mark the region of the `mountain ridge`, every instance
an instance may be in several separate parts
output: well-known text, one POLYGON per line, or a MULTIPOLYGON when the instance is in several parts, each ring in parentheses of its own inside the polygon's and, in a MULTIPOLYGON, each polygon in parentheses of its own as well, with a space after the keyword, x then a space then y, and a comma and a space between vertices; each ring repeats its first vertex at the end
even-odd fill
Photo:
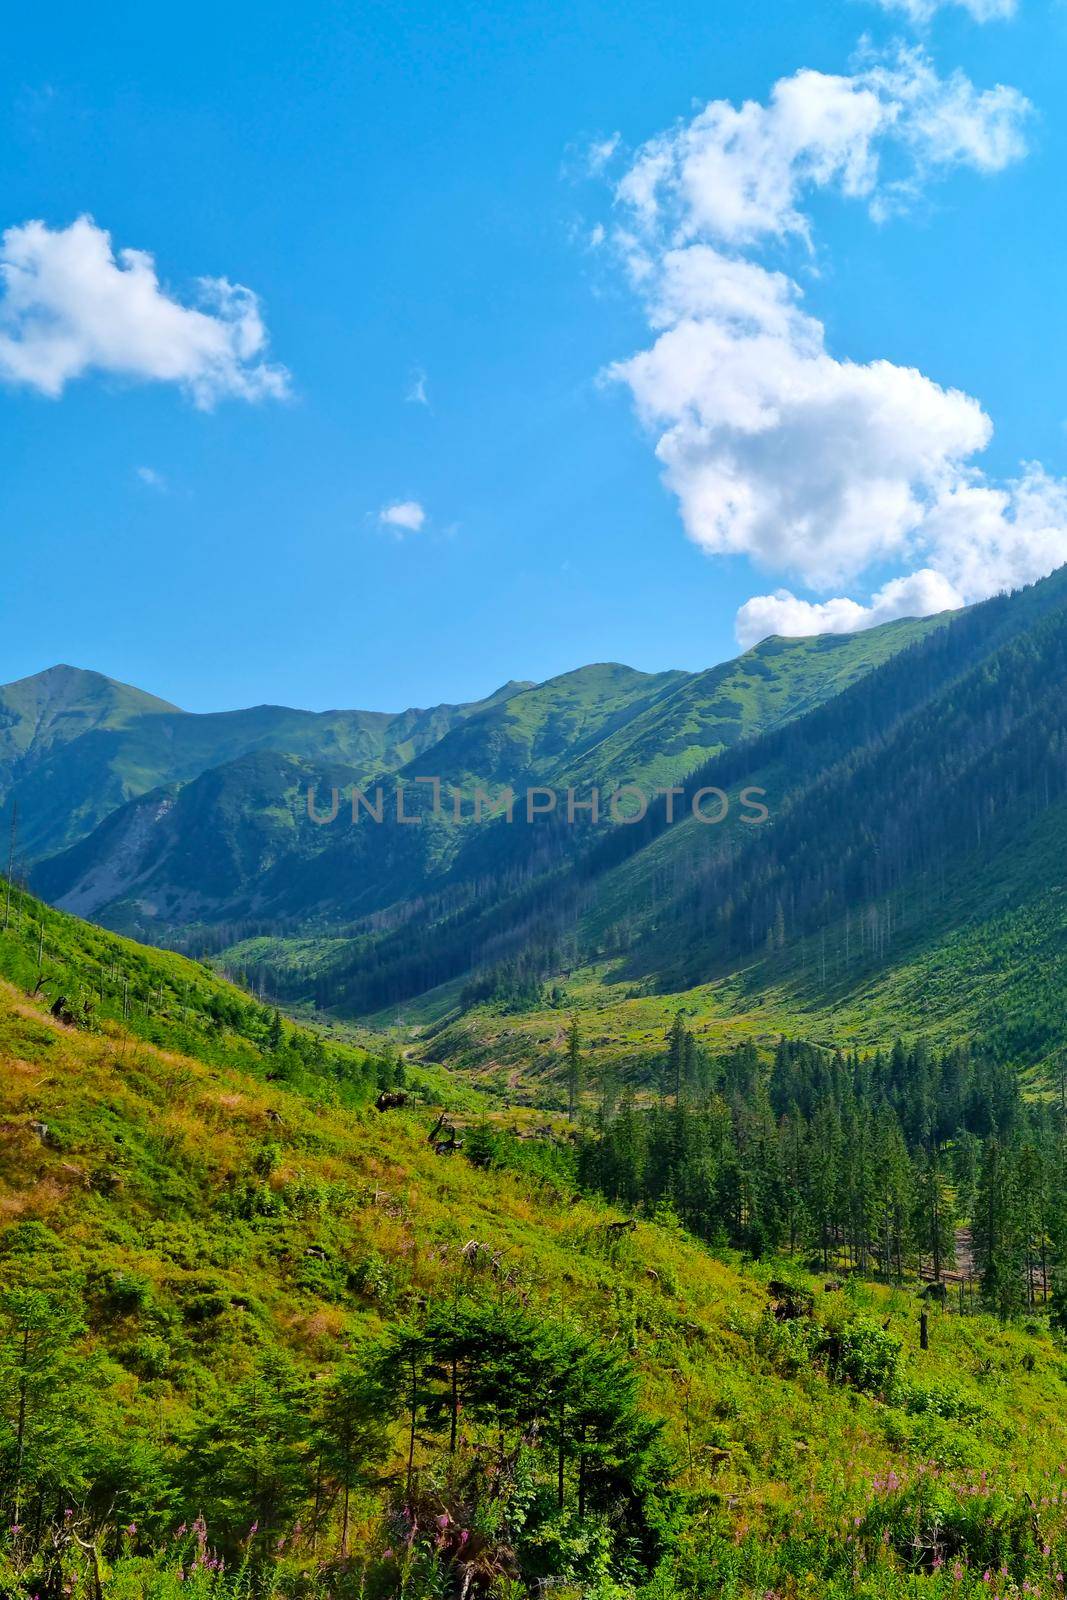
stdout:
POLYGON ((313 712, 267 705, 220 712, 191 713, 87 669, 59 667, 0 687, 0 806, 18 805, 20 846, 27 865, 77 842, 122 804, 163 784, 186 782, 219 763, 258 748, 321 752, 326 759, 347 759, 367 779, 380 767, 396 768, 433 743, 458 720, 521 690, 520 684, 505 684, 481 701, 407 709, 395 713, 352 710, 313 712), (62 690, 57 703, 63 714, 46 723, 49 739, 38 737, 40 704, 51 703, 50 690, 58 680, 62 690))
POLYGON ((709 757, 838 693, 891 656, 946 625, 944 618, 888 625, 856 636, 766 641, 732 661, 700 673, 645 674, 615 662, 589 665, 476 708, 404 767, 372 778, 385 791, 384 826, 316 827, 307 822, 305 792, 358 786, 365 774, 337 758, 286 751, 264 767, 248 751, 176 787, 159 787, 117 809, 81 842, 37 865, 33 882, 49 899, 138 936, 182 943, 195 926, 269 919, 280 925, 312 920, 320 930, 382 915, 401 927, 421 905, 433 920, 432 898, 461 909, 481 882, 510 883, 511 891, 544 870, 546 848, 561 865, 589 843, 579 831, 540 834, 521 819, 514 830, 454 829, 428 812, 427 772, 470 793, 478 786, 600 784, 613 775, 635 785, 677 784, 709 757), (423 828, 407 829, 394 820, 394 789, 403 784, 405 812, 422 817, 423 828))

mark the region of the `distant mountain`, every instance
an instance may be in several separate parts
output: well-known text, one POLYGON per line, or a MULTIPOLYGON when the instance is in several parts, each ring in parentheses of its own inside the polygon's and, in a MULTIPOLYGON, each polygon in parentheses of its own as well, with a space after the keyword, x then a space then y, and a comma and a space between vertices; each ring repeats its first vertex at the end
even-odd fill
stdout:
MULTIPOLYGON (((671 825, 662 802, 640 826, 607 832, 568 873, 524 889, 509 906, 472 905, 460 926, 442 917, 434 941, 418 945, 407 930, 383 934, 357 964, 330 950, 316 970, 317 993, 329 996, 332 969, 347 1000, 399 1005, 434 971, 446 985, 475 949, 483 972, 500 962, 538 976, 585 964, 606 978, 605 994, 690 993, 694 1010, 758 1013, 765 1004, 793 1030, 878 1044, 917 1032, 947 1040, 976 1039, 1001 1061, 1058 1073, 1067 1047, 1067 877, 1061 844, 1067 827, 1067 568, 1039 583, 961 614, 811 711, 718 756, 690 776, 671 825), (707 828, 687 815, 689 799, 703 785, 734 793, 741 784, 765 786, 771 815, 764 827, 707 828)), ((455 987, 431 1009, 439 1016, 460 998, 455 987)))
MULTIPOLYGON (((474 788, 573 787, 677 784, 709 758, 817 706, 945 624, 943 619, 897 623, 857 636, 767 640, 735 661, 706 672, 646 674, 618 664, 590 665, 537 686, 514 685, 461 715, 402 765, 382 764, 368 783, 366 763, 334 736, 312 748, 314 732, 332 730, 333 722, 297 713, 281 713, 270 723, 271 748, 248 749, 190 776, 173 756, 176 777, 115 809, 90 835, 36 867, 33 885, 56 903, 132 935, 196 948, 257 934, 328 938, 343 969, 319 998, 363 1001, 409 994, 483 962, 492 947, 521 942, 531 914, 527 899, 559 894, 558 874, 576 873, 599 837, 596 829, 525 820, 469 825, 474 788), (325 806, 332 788, 347 793, 353 784, 382 790, 382 823, 351 822, 347 800, 335 824, 318 827, 307 815, 309 787, 325 806), (454 826, 447 806, 451 785, 466 795, 465 826, 454 826), (446 815, 434 816, 427 776, 441 781, 446 815), (397 819, 397 789, 403 788, 403 812, 421 818, 415 828, 397 819), (355 974, 369 948, 374 953, 362 978, 355 974)), ((179 717, 172 741, 189 743, 191 732, 179 717)), ((135 732, 142 741, 157 736, 141 722, 135 732)))
MULTIPOLYGON (((434 772, 456 784, 479 782, 560 785, 631 783, 648 786, 674 782, 731 745, 781 723, 823 702, 947 618, 891 623, 865 633, 800 639, 768 638, 738 658, 698 673, 671 672, 649 675, 618 664, 591 665, 523 690, 471 715, 440 740, 433 750, 434 772)), ((415 764, 400 775, 415 776, 415 764)))
POLYGON ((278 996, 362 1016, 433 1000, 434 1015, 493 990, 494 971, 546 980, 585 964, 621 990, 672 992, 728 981, 749 1006, 769 995, 792 1016, 862 1016, 862 1028, 929 1029, 951 1037, 979 1033, 1000 1053, 1039 1064, 1067 1046, 1061 979, 1067 952, 1067 885, 1059 850, 1067 809, 1067 569, 1028 589, 951 616, 841 639, 769 640, 713 673, 644 675, 614 664, 584 668, 471 713, 404 766, 381 774, 383 822, 314 824, 306 814, 309 784, 322 804, 358 779, 356 767, 317 756, 253 752, 121 808, 79 845, 39 866, 34 882, 53 900, 125 931, 221 956, 278 996), (427 774, 461 786, 540 783, 556 788, 625 781, 684 787, 672 823, 660 798, 637 826, 567 825, 562 816, 456 824, 432 813, 427 774), (706 827, 687 814, 695 790, 712 785, 734 796, 746 784, 767 790, 768 823, 706 827), (397 788, 420 825, 396 820, 397 788))
POLYGON ((363 778, 403 766, 473 712, 490 708, 528 686, 510 682, 482 701, 392 713, 342 710, 317 713, 267 705, 231 712, 192 714, 99 674, 59 665, 37 675, 0 688, 0 806, 18 805, 20 855, 30 863, 78 841, 123 803, 161 785, 182 784, 216 766, 257 750, 274 750, 348 765, 363 778))

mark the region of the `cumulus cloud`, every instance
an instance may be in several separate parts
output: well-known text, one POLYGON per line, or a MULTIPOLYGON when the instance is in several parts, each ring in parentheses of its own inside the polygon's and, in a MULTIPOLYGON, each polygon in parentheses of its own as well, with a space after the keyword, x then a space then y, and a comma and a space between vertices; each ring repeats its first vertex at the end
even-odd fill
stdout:
POLYGON ((810 220, 801 207, 807 191, 828 187, 863 200, 876 216, 897 208, 931 176, 956 166, 994 173, 1024 155, 1027 101, 1011 88, 978 89, 959 72, 942 79, 921 52, 900 52, 887 60, 868 59, 852 78, 802 71, 776 85, 766 105, 718 101, 641 148, 615 191, 623 216, 613 238, 646 309, 653 342, 608 369, 607 378, 626 385, 649 432, 689 537, 712 555, 738 554, 824 595, 875 567, 897 564, 917 569, 883 585, 871 599, 798 599, 789 589, 753 598, 737 618, 743 643, 768 632, 845 631, 960 605, 1041 575, 1067 560, 1067 489, 1034 465, 1004 485, 988 482, 974 460, 992 438, 992 423, 977 400, 914 369, 883 360, 856 363, 828 351, 823 324, 805 309, 797 282, 754 258, 760 249, 794 237, 811 247, 810 220))
POLYGON ((865 606, 843 596, 813 603, 800 599, 787 590, 751 598, 738 612, 735 631, 744 646, 770 634, 803 635, 821 632, 852 632, 900 617, 930 615, 1016 588, 1046 575, 1067 562, 1067 482, 1052 476, 1038 463, 1026 463, 1020 476, 1001 484, 991 484, 978 472, 961 473, 929 507, 918 544, 932 565, 885 584, 865 606))
POLYGON ((864 364, 837 360, 826 352, 821 324, 798 309, 793 285, 753 264, 723 262, 716 252, 699 246, 667 255, 663 291, 652 300, 652 320, 667 325, 649 349, 611 368, 609 375, 628 384, 644 422, 659 434, 656 451, 690 537, 711 554, 748 554, 770 569, 790 573, 816 587, 850 580, 872 563, 900 553, 921 524, 932 501, 955 483, 967 458, 988 443, 991 425, 977 402, 956 390, 944 389, 917 371, 882 361, 864 364))
POLYGON ((939 569, 971 600, 1029 583, 1067 562, 1067 481, 1053 477, 1038 463, 1026 463, 1020 476, 1003 483, 991 483, 978 473, 962 476, 933 505, 924 525, 924 540, 939 569))
POLYGON ((183 304, 161 287, 152 254, 136 249, 113 250, 110 234, 84 215, 66 228, 52 229, 38 220, 7 229, 0 240, 0 380, 31 387, 48 396, 59 397, 68 383, 93 371, 132 381, 172 382, 181 387, 201 410, 229 397, 252 401, 285 396, 290 382, 284 368, 266 361, 267 336, 255 293, 223 278, 199 278, 195 304, 183 304))
POLYGON ((942 80, 921 51, 904 50, 887 60, 871 60, 849 77, 804 69, 776 83, 766 104, 748 100, 738 108, 726 100, 710 101, 696 116, 643 144, 616 190, 639 227, 670 228, 678 241, 702 237, 731 246, 750 245, 768 237, 810 236, 810 225, 800 203, 811 189, 834 187, 848 197, 868 199, 877 211, 883 152, 908 155, 918 171, 962 165, 996 171, 1025 154, 1023 127, 1031 108, 1023 95, 1003 85, 979 92, 961 72, 942 80))
POLYGON ((956 166, 994 175, 1027 155, 1026 126, 1033 112, 1029 100, 1014 87, 1001 84, 980 90, 958 69, 942 79, 922 51, 902 51, 894 63, 871 63, 864 77, 886 104, 895 107, 891 136, 905 149, 913 164, 912 174, 883 186, 872 194, 871 210, 876 219, 910 196, 931 176, 956 166))
POLYGON ((926 568, 909 575, 891 580, 878 591, 867 606, 842 596, 817 603, 805 601, 784 588, 774 594, 753 597, 740 608, 736 620, 736 632, 739 643, 746 649, 772 633, 787 636, 806 636, 823 633, 851 633, 905 617, 920 617, 958 608, 965 603, 963 597, 942 574, 926 568))
POLYGON ((426 521, 426 513, 424 508, 417 500, 406 500, 392 503, 382 508, 379 514, 379 521, 381 525, 391 528, 401 537, 406 533, 416 533, 421 531, 426 521))
POLYGON ((890 114, 876 93, 856 80, 806 70, 776 84, 767 106, 750 100, 738 108, 723 99, 710 102, 695 118, 644 144, 618 187, 618 195, 642 224, 661 221, 665 210, 672 213, 682 238, 703 234, 733 244, 749 243, 765 235, 807 234, 807 222, 796 206, 805 187, 838 181, 847 194, 870 193, 878 170, 873 144, 890 114))

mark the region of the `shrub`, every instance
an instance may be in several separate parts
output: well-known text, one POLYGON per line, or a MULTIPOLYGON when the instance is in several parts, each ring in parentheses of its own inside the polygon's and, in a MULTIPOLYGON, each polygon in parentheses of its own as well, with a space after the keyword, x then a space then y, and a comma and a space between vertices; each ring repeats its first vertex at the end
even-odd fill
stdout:
POLYGON ((898 1385, 901 1344, 899 1340, 866 1319, 857 1318, 822 1337, 816 1347, 816 1353, 825 1358, 828 1374, 834 1381, 847 1383, 862 1392, 890 1398, 898 1385))
POLYGON ((98 1285, 98 1289, 104 1310, 112 1315, 119 1316, 133 1315, 142 1311, 152 1303, 152 1287, 148 1280, 134 1271, 107 1271, 102 1275, 98 1285))
POLYGON ((981 1570, 1005 1568, 1019 1580, 1036 1564, 1043 1542, 1033 1507, 995 1491, 957 1494, 942 1481, 928 1476, 874 1503, 862 1523, 861 1533, 875 1542, 889 1545, 906 1565, 928 1571, 955 1558, 981 1570))
POLYGON ((900 1395, 905 1409, 911 1415, 935 1415, 945 1420, 976 1422, 986 1414, 986 1408, 979 1403, 968 1398, 964 1392, 948 1381, 908 1389, 900 1395))

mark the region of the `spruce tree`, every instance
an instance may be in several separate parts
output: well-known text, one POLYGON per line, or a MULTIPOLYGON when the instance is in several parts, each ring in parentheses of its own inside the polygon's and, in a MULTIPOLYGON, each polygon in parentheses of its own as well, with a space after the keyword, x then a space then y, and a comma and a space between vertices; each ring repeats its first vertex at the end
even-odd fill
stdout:
POLYGON ((1025 1302, 1024 1282, 1025 1264, 1023 1224, 1013 1152, 993 1135, 985 1143, 975 1202, 972 1230, 974 1254, 984 1303, 1003 1320, 1020 1310, 1025 1302))
POLYGON ((582 1082, 581 1040, 577 1014, 572 1014, 567 1039, 567 1079, 568 1113, 569 1119, 573 1122, 576 1118, 582 1082))
POLYGON ((373 1469, 388 1451, 389 1439, 383 1422, 388 1413, 388 1401, 365 1366, 350 1360, 336 1370, 319 1399, 310 1450, 315 1463, 315 1512, 316 1534, 324 1484, 335 1490, 340 1499, 339 1554, 347 1556, 352 1491, 373 1476, 373 1469))

